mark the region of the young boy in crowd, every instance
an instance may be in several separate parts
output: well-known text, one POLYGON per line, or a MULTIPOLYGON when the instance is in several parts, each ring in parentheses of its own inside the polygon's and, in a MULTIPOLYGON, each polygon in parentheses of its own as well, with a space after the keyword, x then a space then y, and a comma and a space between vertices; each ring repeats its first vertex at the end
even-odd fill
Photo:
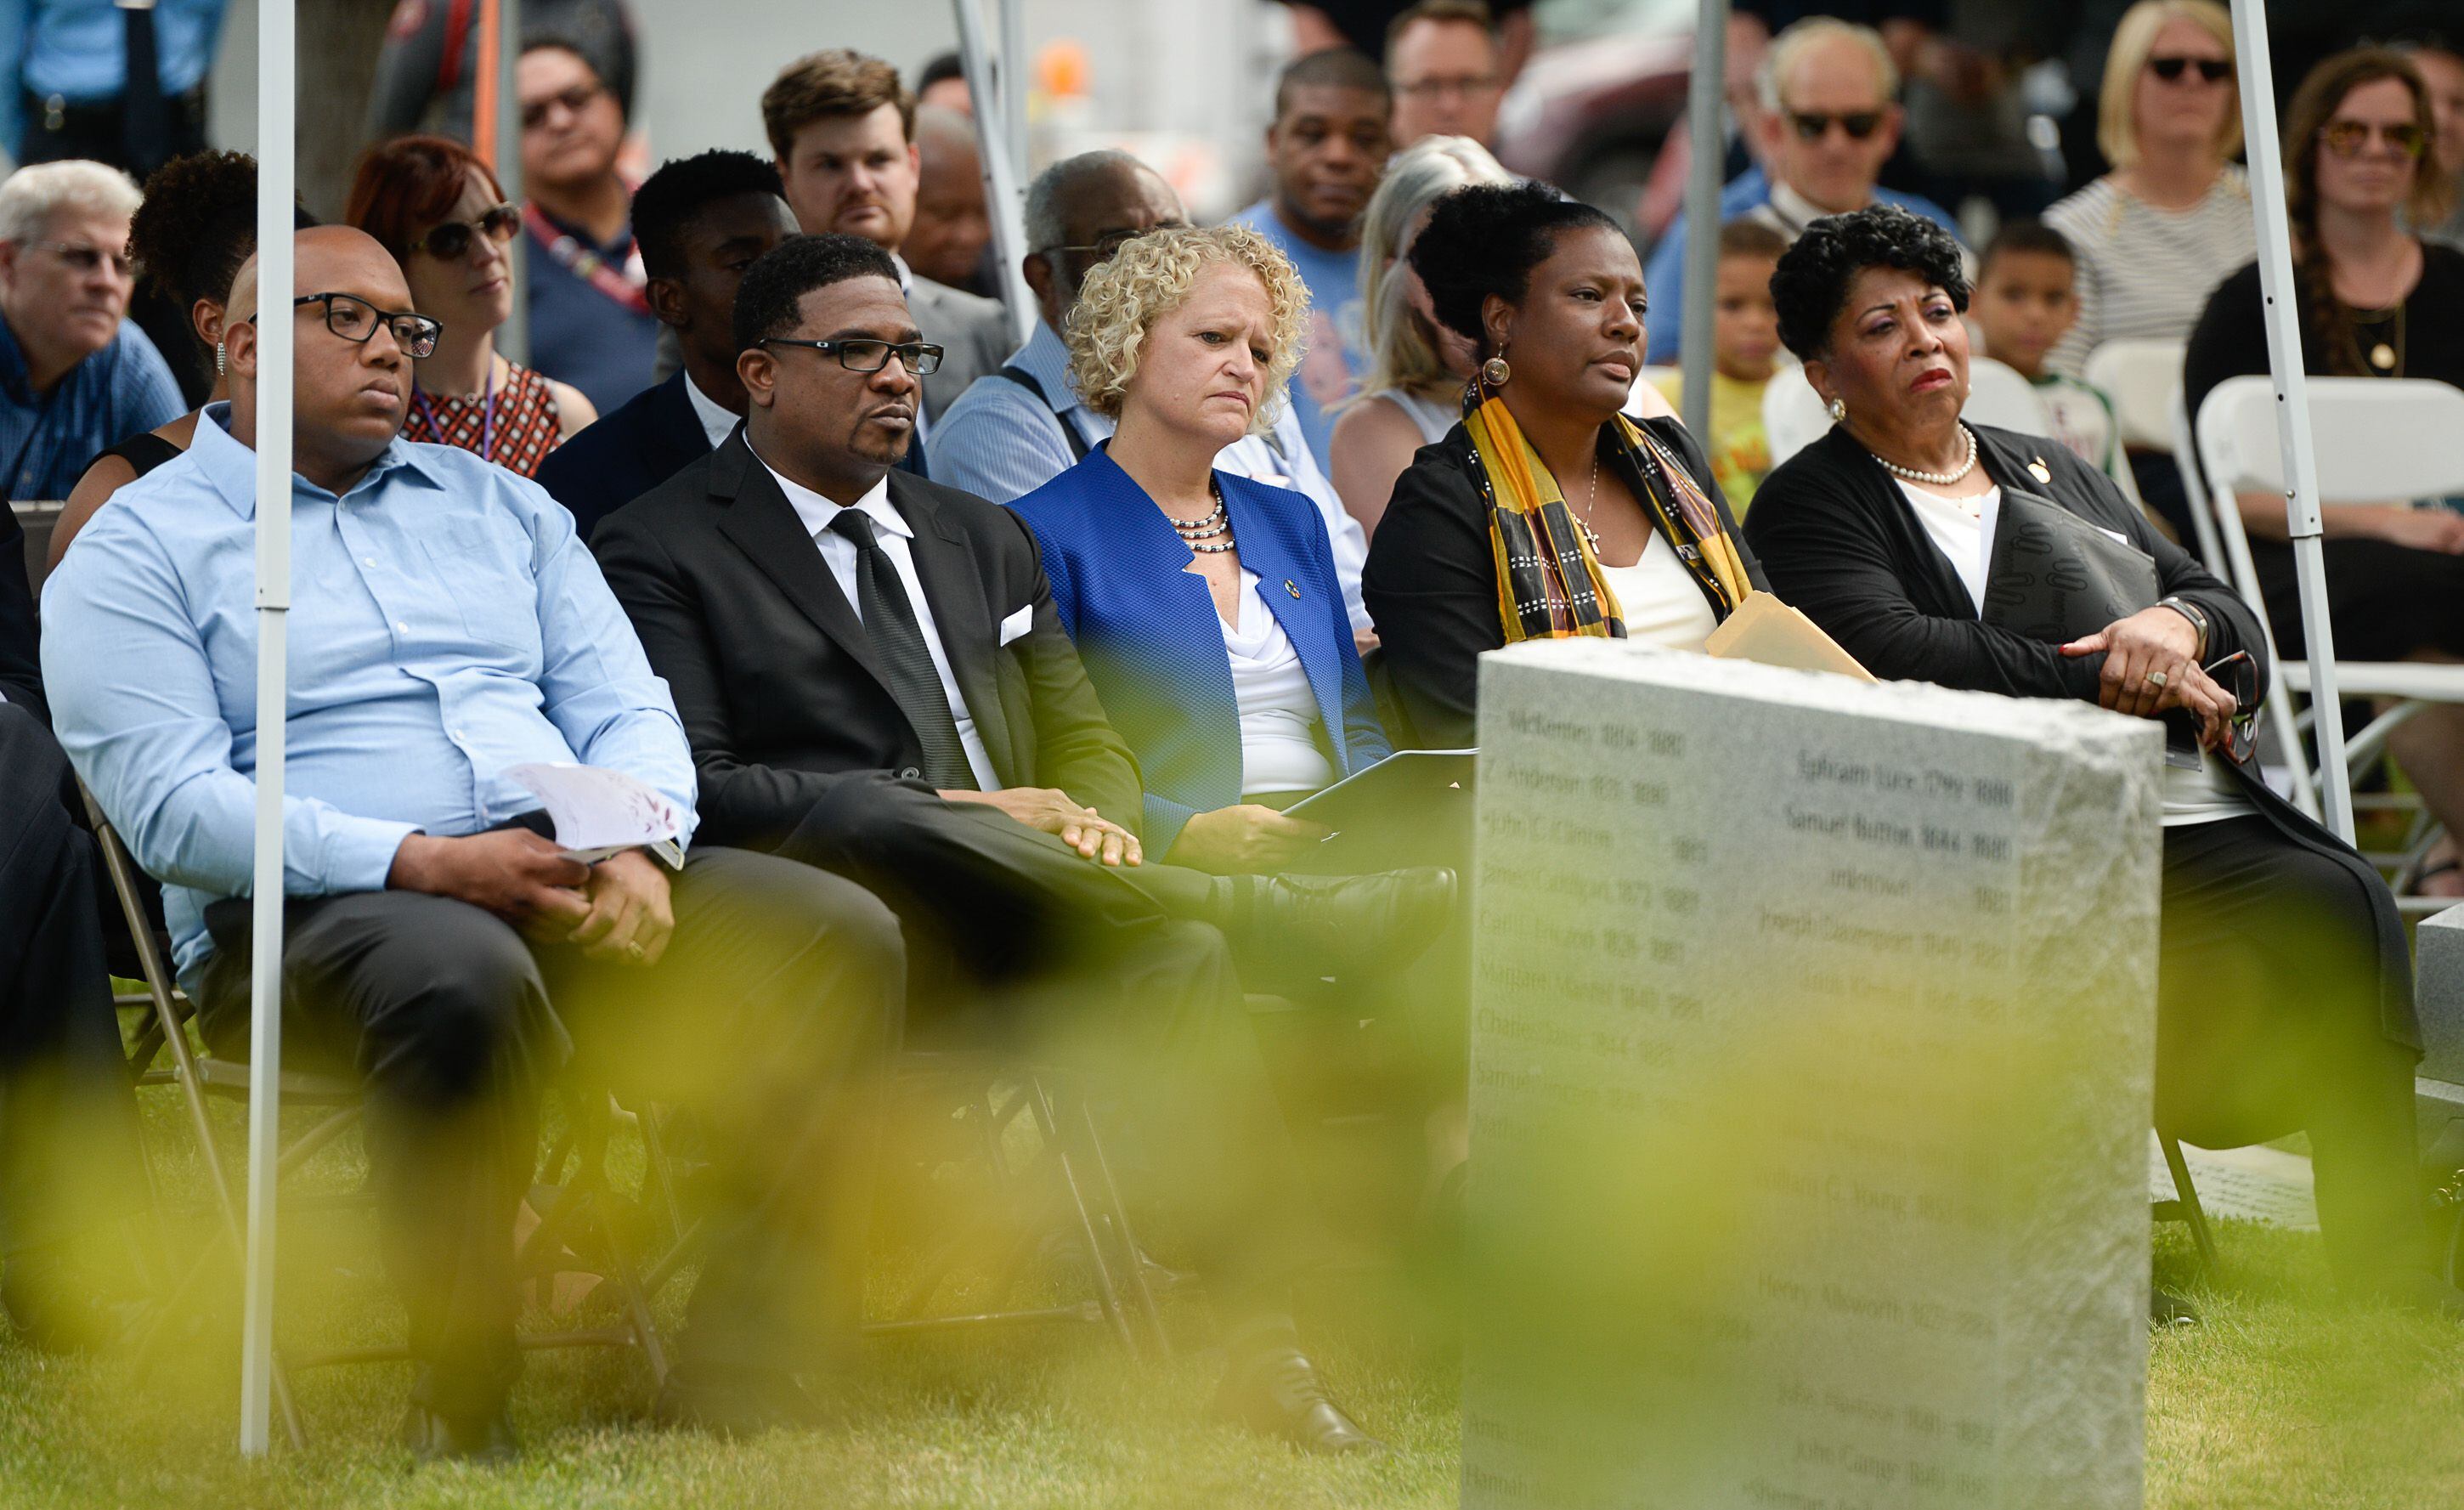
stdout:
MULTIPOLYGON (((1781 351, 1770 281, 1788 242, 1781 233, 1759 219, 1742 218, 1726 222, 1720 230, 1715 301, 1709 435, 1702 437, 1716 479, 1733 514, 1742 521, 1757 485, 1772 466, 1761 412, 1765 389, 1781 351)), ((1682 380, 1673 370, 1658 383, 1671 406, 1682 409, 1682 380)))
POLYGON ((2078 313, 2075 253, 2059 232, 2033 218, 2008 223, 1986 249, 1969 314, 1985 338, 1983 354, 2004 363, 2031 380, 2047 413, 2051 434, 2094 467, 2111 472, 2117 430, 2109 401, 2099 389, 2044 366, 2046 355, 2070 328, 2078 313))

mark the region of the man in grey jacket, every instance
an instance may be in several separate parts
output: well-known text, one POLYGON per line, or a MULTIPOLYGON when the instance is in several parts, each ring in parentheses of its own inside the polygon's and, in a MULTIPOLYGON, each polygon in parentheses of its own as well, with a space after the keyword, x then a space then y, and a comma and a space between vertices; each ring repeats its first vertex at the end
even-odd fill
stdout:
MULTIPOLYGON (((786 67, 761 96, 763 121, 790 206, 803 233, 859 234, 896 256, 914 221, 920 165, 914 139, 914 100, 890 63, 841 48, 812 54, 786 67)), ((906 303, 924 339, 945 350, 939 369, 922 380, 925 428, 979 376, 999 369, 1016 340, 1001 303, 918 276, 898 260, 906 303)))

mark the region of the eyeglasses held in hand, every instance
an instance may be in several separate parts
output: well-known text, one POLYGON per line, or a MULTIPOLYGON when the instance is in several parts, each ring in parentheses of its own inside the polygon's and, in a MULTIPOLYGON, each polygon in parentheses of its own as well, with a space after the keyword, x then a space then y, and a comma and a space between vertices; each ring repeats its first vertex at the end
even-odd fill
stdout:
POLYGON ((1861 142, 1870 138, 1882 122, 1882 112, 1871 111, 1843 113, 1790 111, 1789 119, 1799 138, 1809 143, 1818 142, 1824 139, 1835 122, 1853 140, 1861 142))
POLYGON ((2233 66, 2230 59, 2168 56, 2149 57, 2146 67, 2162 80, 2169 83, 2181 80, 2189 70, 2195 68, 2199 78, 2210 84, 2222 82, 2232 75, 2233 66))
POLYGON ((535 130, 544 125, 552 109, 561 105, 568 115, 577 115, 607 87, 600 81, 578 84, 541 100, 524 102, 520 108, 520 122, 524 130, 535 130))
POLYGON ((475 232, 500 246, 509 242, 521 223, 520 211, 511 205, 500 204, 485 211, 474 221, 447 221, 436 226, 409 244, 408 251, 424 252, 444 261, 457 260, 470 251, 475 232))
POLYGON ((759 344, 795 346, 835 355, 841 366, 852 372, 870 373, 882 370, 894 354, 908 372, 918 377, 931 374, 938 368, 943 355, 942 345, 920 342, 893 343, 869 338, 835 340, 810 340, 792 338, 763 338, 759 344))
POLYGON ((133 276, 134 260, 124 252, 116 252, 82 244, 43 241, 33 241, 25 244, 54 253, 74 272, 81 276, 88 276, 100 269, 107 260, 114 272, 124 278, 133 276))
POLYGON ((416 360, 431 356, 444 327, 439 321, 415 314, 383 310, 355 296, 335 292, 303 295, 294 300, 294 309, 317 302, 324 304, 324 323, 331 332, 356 344, 365 344, 382 325, 389 328, 403 354, 416 360))
POLYGON ((2236 652, 2203 668, 2207 676, 2235 699, 2235 710, 2229 721, 2227 741, 2220 750, 2237 765, 2247 764, 2255 752, 2259 708, 2257 667, 2247 652, 2236 652))
POLYGON ((2358 157, 2367 146, 2374 133, 2401 155, 2418 159, 2424 154, 2429 139, 2416 123, 2405 122, 2374 125, 2369 122, 2349 120, 2333 122, 2320 130, 2320 140, 2336 157, 2347 159, 2358 157))

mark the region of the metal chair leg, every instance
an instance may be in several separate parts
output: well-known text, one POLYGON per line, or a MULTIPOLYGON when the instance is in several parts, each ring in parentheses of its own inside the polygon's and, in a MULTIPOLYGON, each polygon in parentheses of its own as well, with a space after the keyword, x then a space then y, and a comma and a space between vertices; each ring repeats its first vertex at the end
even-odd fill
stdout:
POLYGON ((2204 1269, 2212 1277, 2218 1270, 2217 1249, 2178 1141, 2169 1131, 2158 1129, 2158 1137, 2176 1192, 2171 1212, 2189 1227, 2193 1242, 2204 1269))

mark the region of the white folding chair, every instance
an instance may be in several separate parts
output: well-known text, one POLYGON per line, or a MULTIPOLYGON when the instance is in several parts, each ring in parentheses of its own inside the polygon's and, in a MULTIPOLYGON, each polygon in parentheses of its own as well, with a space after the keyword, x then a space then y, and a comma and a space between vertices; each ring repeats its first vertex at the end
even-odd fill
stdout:
POLYGON ((1763 413, 1771 464, 1775 468, 1803 448, 1821 438, 1833 426, 1822 401, 1799 366, 1790 363, 1774 372, 1765 387, 1763 413))
MULTIPOLYGON (((2103 393, 2112 405, 2118 439, 2111 471, 2115 481, 2134 502, 2145 507, 2126 455, 2132 450, 2173 454, 2175 443, 2171 411, 2180 391, 2187 343, 2181 340, 2134 339, 2107 341, 2091 351, 2082 374, 2084 381, 2103 393)), ((2196 544, 2210 567, 2222 575, 2224 566, 2206 529, 2196 544)))
MULTIPOLYGON (((2464 391, 2437 381, 2322 377, 2308 382, 2321 504, 2400 502, 2464 492, 2464 391)), ((2312 691, 2308 664, 2277 656, 2235 495, 2285 492, 2272 379, 2246 376, 2221 383, 2202 404, 2193 433, 2186 423, 2178 452, 2198 461, 2182 469, 2195 517, 2206 516, 2221 542, 2233 584, 2259 616, 2277 672, 2269 699, 2269 724, 2286 747, 2295 801, 2316 816, 2320 774, 2308 766, 2291 697, 2312 691)), ((2368 662, 2339 659, 2334 664, 2339 694, 2394 703, 2347 743, 2347 767, 2382 757, 2389 732, 2431 703, 2464 703, 2464 666, 2406 661, 2368 662)), ((2419 823, 2406 855, 2371 857, 2400 870, 2429 847, 2435 830, 2419 823)), ((2407 912, 2425 913, 2452 904, 2452 899, 2398 897, 2407 912)))
POLYGON ((1991 357, 1971 357, 1969 368, 1970 392, 1962 411, 1963 418, 1977 423, 2034 435, 2047 435, 2052 424, 2042 402, 2028 380, 2012 367, 1991 357))

